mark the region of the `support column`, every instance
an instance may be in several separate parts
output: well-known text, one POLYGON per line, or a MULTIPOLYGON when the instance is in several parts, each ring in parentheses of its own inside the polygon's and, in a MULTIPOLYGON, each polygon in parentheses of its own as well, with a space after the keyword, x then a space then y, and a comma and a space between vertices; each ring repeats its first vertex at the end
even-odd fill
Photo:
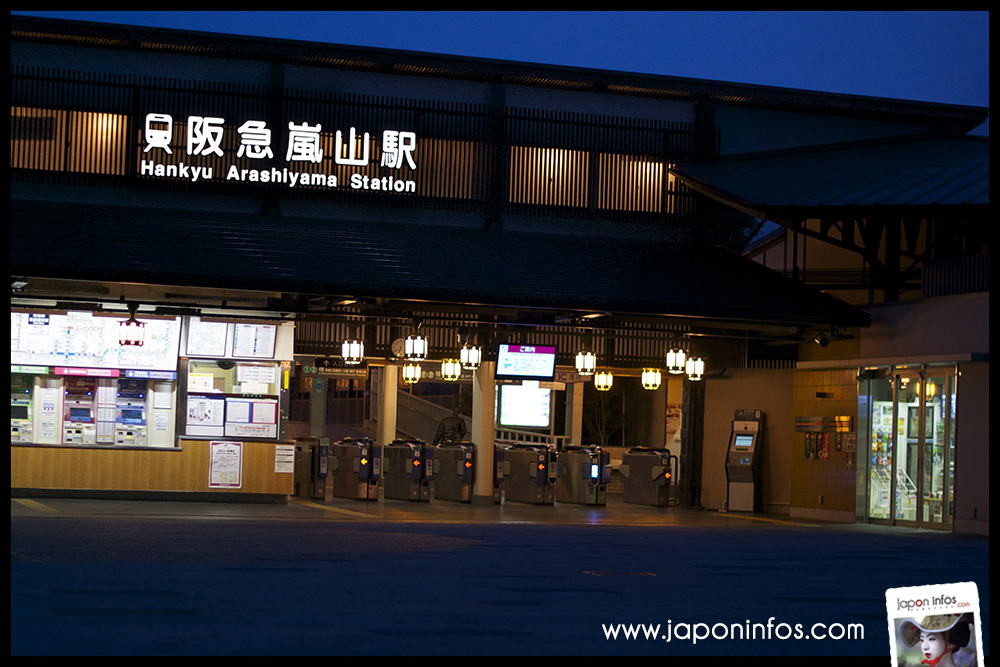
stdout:
POLYGON ((583 382, 566 383, 565 398, 566 402, 565 431, 568 437, 568 443, 579 446, 583 446, 582 424, 583 420, 583 399, 585 386, 583 382))
POLYGON ((493 479, 495 427, 495 361, 484 361, 474 373, 473 384, 473 394, 471 440, 475 446, 475 478, 473 486, 472 504, 483 505, 493 505, 493 479))
POLYGON ((398 367, 394 364, 387 364, 383 369, 383 376, 379 391, 379 403, 380 409, 378 417, 376 440, 376 444, 383 446, 388 444, 396 439, 397 396, 398 392, 398 367))
POLYGON ((326 437, 327 399, 327 378, 315 377, 311 380, 310 403, 310 435, 313 437, 326 437))

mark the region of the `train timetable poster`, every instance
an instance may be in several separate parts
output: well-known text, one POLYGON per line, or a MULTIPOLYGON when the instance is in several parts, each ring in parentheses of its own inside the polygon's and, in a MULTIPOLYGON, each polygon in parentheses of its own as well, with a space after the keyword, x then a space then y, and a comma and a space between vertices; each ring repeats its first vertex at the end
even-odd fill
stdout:
POLYGON ((11 363, 25 365, 154 370, 175 371, 177 366, 181 326, 179 318, 159 319, 139 319, 145 326, 145 340, 142 346, 122 346, 119 342, 119 325, 126 317, 97 316, 89 312, 43 313, 11 312, 11 363))

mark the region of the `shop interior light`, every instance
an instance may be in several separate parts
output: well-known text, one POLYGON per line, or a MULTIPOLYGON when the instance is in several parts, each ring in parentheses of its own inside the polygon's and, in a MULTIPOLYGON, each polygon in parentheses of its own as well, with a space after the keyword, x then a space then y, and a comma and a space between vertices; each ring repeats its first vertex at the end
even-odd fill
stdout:
POLYGON ((364 343, 357 339, 346 339, 342 344, 342 355, 344 363, 348 365, 359 365, 364 359, 364 343))
POLYGON ((407 363, 402 368, 402 380, 408 384, 413 384, 419 381, 421 373, 421 367, 419 364, 407 363))
POLYGON ((482 359, 482 349, 476 346, 468 343, 461 348, 460 355, 460 362, 463 369, 470 370, 476 370, 480 366, 482 359))
POLYGON ((596 366, 596 357, 592 352, 583 350, 576 355, 575 368, 580 375, 591 375, 595 372, 596 366))
POLYGON ((405 339, 404 352, 404 356, 407 360, 420 361, 426 358, 428 350, 428 343, 426 338, 418 334, 412 334, 405 339))
POLYGON ((662 379, 661 370, 654 368, 643 368, 641 376, 641 383, 644 389, 651 390, 655 390, 660 387, 662 379))
POLYGON ((119 344, 122 346, 134 346, 136 347, 144 345, 144 334, 145 324, 137 320, 135 316, 138 308, 138 304, 129 304, 129 309, 130 317, 126 320, 119 322, 119 344))
POLYGON ((441 365, 441 370, 443 379, 449 381, 457 381, 461 374, 462 367, 459 361, 455 359, 443 359, 441 365))
POLYGON ((611 389, 613 382, 613 374, 609 371, 603 370, 601 371, 597 371, 594 375, 594 384, 596 389, 600 391, 607 391, 611 389))
POLYGON ((674 374, 681 374, 685 372, 687 355, 682 346, 678 345, 672 345, 666 355, 666 368, 669 373, 674 374))
POLYGON ((704 372, 704 361, 699 357, 689 357, 686 362, 686 371, 688 379, 694 381, 702 380, 704 372))

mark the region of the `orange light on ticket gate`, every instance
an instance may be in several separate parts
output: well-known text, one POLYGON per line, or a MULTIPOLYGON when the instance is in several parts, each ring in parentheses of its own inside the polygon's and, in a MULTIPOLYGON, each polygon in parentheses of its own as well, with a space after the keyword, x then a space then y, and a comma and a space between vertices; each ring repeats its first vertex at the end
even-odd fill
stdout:
POLYGON ((466 461, 465 464, 465 466, 467 469, 472 467, 472 465, 471 461, 466 461))
POLYGON ((367 465, 368 462, 367 458, 362 457, 360 460, 361 465, 367 465))

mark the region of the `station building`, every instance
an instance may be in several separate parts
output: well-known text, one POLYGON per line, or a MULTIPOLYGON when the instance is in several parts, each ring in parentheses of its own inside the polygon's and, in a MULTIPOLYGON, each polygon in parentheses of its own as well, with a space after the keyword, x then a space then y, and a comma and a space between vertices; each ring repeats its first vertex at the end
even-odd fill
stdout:
POLYGON ((668 448, 676 458, 674 499, 680 506, 732 510, 726 462, 736 414, 765 415, 754 511, 848 522, 867 521, 988 534, 988 140, 966 134, 988 118, 987 109, 638 74, 334 45, 12 16, 11 259, 11 487, 14 492, 283 499, 296 492, 293 465, 296 437, 330 437, 338 409, 382 445, 400 437, 429 439, 447 407, 434 408, 438 393, 461 406, 477 449, 475 499, 492 503, 493 452, 498 442, 535 441, 557 450, 597 442, 620 456, 629 447, 668 448), (510 352, 553 364, 536 377, 507 367, 510 352), (514 385, 532 398, 514 417, 496 408, 514 385), (443 365, 475 346, 483 361, 450 377, 443 365), (671 374, 665 356, 674 349, 704 364, 671 374), (428 347, 423 359, 408 359, 407 341, 419 337, 428 347), (345 341, 364 343, 364 359, 351 359, 345 341))

